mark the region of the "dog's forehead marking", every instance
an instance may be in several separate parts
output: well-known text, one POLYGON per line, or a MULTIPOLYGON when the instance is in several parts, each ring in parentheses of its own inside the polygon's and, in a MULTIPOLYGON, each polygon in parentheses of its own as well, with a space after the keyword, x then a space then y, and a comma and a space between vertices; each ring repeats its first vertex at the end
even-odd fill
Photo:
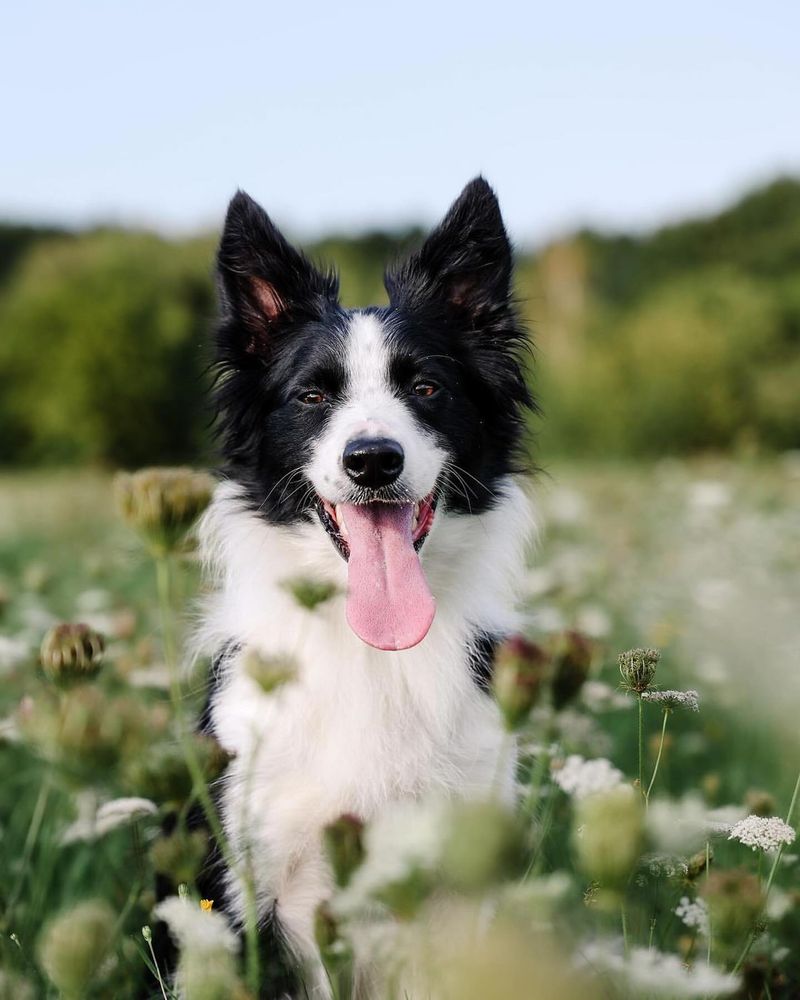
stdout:
POLYGON ((348 380, 348 396, 352 401, 378 392, 386 392, 389 388, 389 353, 386 329, 378 317, 371 313, 355 312, 350 319, 346 347, 346 364, 348 380))

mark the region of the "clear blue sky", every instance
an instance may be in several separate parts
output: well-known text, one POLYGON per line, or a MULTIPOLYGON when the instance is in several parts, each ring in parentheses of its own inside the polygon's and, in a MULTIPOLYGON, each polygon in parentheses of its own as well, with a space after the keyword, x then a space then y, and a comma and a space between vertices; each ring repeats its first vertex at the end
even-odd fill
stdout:
POLYGON ((652 2, 489 2, 318 3, 235 1, 224 3, 33 0, 6 6, 2 19, 3 152, 0 156, 0 217, 81 224, 107 220, 147 224, 178 232, 216 225, 237 185, 257 196, 279 222, 299 235, 436 218, 470 176, 482 171, 499 191, 513 237, 528 244, 585 221, 619 228, 646 226, 690 211, 710 209, 777 172, 800 172, 800 2, 652 2))

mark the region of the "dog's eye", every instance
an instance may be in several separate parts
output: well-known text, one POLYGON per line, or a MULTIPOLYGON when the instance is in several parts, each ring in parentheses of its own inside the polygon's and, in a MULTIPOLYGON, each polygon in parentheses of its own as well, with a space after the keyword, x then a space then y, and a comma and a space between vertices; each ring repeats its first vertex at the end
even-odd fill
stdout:
POLYGON ((311 390, 301 393, 298 398, 301 402, 308 405, 319 405, 325 401, 325 397, 323 393, 317 390, 311 390))
POLYGON ((432 382, 419 382, 414 385, 413 390, 415 395, 423 397, 432 397, 438 390, 439 386, 432 382))

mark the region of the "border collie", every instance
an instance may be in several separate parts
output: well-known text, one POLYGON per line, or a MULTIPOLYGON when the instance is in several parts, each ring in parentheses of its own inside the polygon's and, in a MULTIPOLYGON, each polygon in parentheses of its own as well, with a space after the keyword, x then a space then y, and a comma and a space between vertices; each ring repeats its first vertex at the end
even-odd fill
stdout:
MULTIPOLYGON (((205 615, 202 637, 216 652, 205 726, 234 757, 217 789, 221 817, 232 850, 251 867, 262 929, 279 929, 298 965, 307 969, 306 992, 326 996, 313 933, 315 909, 331 892, 332 878, 321 844, 321 829, 347 812, 369 821, 390 802, 432 794, 483 797, 500 782, 505 797, 513 795, 513 762, 502 752, 503 726, 488 689, 495 644, 519 626, 514 599, 532 519, 518 477, 526 409, 532 406, 521 363, 528 341, 511 298, 512 256, 496 197, 484 179, 470 182, 420 250, 385 275, 389 306, 349 310, 339 304, 336 276, 322 272, 286 241, 264 211, 242 191, 230 203, 217 260, 222 319, 218 328, 216 397, 225 463, 223 480, 202 526, 202 544, 216 584, 205 615), (293 658, 297 677, 268 696, 249 675, 245 662, 251 654, 293 658), (310 612, 297 604, 285 583, 296 576, 335 584, 336 595, 310 612)), ((224 873, 224 904, 234 923, 244 922, 245 891, 233 871, 224 873)))

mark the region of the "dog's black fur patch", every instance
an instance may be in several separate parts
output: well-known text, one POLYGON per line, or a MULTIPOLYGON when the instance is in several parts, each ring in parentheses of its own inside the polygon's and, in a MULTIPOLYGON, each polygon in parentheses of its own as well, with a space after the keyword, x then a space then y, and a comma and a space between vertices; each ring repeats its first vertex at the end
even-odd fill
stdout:
MULTIPOLYGON (((528 341, 517 315, 511 288, 512 253, 495 195, 483 178, 471 182, 418 252, 385 274, 390 306, 369 309, 391 333, 391 380, 397 393, 403 394, 421 425, 431 430, 451 457, 439 489, 445 509, 466 514, 483 512, 493 506, 497 481, 522 467, 520 449, 526 410, 534 405, 523 374, 522 356, 528 341), (433 379, 442 389, 429 399, 407 392, 420 377, 433 379)), ((338 281, 332 273, 323 273, 285 240, 264 211, 241 191, 229 207, 218 256, 218 272, 222 317, 217 336, 217 379, 215 395, 226 472, 245 488, 248 504, 270 523, 287 524, 313 517, 313 489, 301 470, 313 442, 346 390, 346 373, 341 363, 349 313, 338 304, 338 281), (326 404, 309 408, 298 397, 312 388, 325 390, 326 404)))

